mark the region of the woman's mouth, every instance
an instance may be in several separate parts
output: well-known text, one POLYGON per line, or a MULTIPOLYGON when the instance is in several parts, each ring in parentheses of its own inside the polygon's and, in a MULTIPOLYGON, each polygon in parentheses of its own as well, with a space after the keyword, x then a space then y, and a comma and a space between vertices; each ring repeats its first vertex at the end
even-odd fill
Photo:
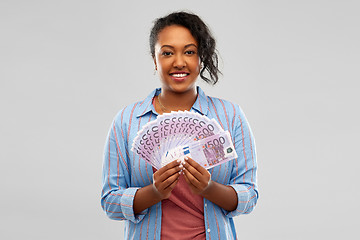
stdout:
POLYGON ((173 80, 178 81, 184 81, 187 77, 189 74, 190 73, 182 72, 178 72, 176 73, 171 73, 170 76, 171 76, 173 80))

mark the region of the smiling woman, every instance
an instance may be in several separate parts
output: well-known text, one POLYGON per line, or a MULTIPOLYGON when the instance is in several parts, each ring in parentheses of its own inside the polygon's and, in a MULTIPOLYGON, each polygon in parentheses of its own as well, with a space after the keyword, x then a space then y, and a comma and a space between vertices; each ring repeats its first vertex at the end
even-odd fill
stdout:
POLYGON ((196 15, 184 12, 176 12, 155 21, 150 36, 150 47, 154 63, 161 82, 161 88, 156 89, 145 99, 128 106, 120 111, 111 125, 105 148, 103 171, 102 208, 111 219, 126 221, 125 239, 237 239, 233 219, 235 215, 251 213, 257 203, 258 195, 256 180, 257 165, 254 139, 246 118, 238 105, 222 99, 207 96, 195 83, 199 76, 208 83, 215 84, 218 80, 219 71, 214 39, 205 23, 196 15), (188 158, 185 162, 174 161, 157 170, 137 155, 130 152, 133 141, 141 127, 162 114, 180 110, 187 110, 215 119, 222 128, 230 133, 238 158, 214 167, 209 171, 200 166, 195 159, 188 158))
POLYGON ((154 63, 162 83, 162 92, 157 96, 158 102, 162 102, 167 103, 159 106, 157 104, 155 107, 157 111, 185 110, 189 110, 195 101, 197 93, 195 83, 200 72, 200 59, 198 55, 198 43, 187 28, 178 25, 166 26, 158 35, 158 39, 155 48, 154 63), (181 97, 182 101, 178 101, 179 97, 181 97), (163 105, 164 109, 160 109, 163 105))

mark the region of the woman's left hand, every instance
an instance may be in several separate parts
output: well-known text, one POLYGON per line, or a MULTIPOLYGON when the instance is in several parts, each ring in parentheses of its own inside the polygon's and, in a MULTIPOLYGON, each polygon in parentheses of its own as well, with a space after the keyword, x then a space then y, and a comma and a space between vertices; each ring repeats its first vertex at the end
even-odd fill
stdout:
POLYGON ((204 168, 195 161, 192 159, 186 156, 185 160, 183 172, 185 179, 189 186, 191 190, 195 193, 200 195, 204 194, 206 190, 207 190, 211 183, 211 174, 204 168))

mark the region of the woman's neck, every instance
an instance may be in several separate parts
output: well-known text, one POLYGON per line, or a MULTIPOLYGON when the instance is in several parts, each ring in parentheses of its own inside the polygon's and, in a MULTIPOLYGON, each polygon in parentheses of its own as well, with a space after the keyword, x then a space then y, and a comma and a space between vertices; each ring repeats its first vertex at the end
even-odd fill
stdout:
POLYGON ((177 111, 182 110, 182 111, 186 110, 190 110, 196 100, 197 96, 197 92, 196 88, 194 88, 186 92, 178 93, 162 89, 161 93, 157 96, 157 102, 162 112, 166 112, 177 111))

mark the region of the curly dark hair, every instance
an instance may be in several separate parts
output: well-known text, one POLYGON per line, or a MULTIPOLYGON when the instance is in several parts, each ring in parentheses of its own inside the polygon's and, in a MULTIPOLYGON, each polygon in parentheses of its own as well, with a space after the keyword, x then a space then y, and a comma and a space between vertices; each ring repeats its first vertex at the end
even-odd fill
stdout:
POLYGON ((206 82, 214 85, 218 82, 219 74, 222 74, 218 68, 218 57, 215 46, 216 44, 215 40, 206 24, 196 15, 191 13, 181 11, 179 12, 174 12, 164 17, 156 19, 150 34, 150 48, 151 54, 154 59, 155 55, 155 45, 158 39, 158 35, 165 27, 173 25, 179 25, 189 29, 189 30, 198 43, 198 53, 203 66, 200 72, 200 77, 206 82), (209 78, 205 76, 205 71, 207 71, 209 78))

